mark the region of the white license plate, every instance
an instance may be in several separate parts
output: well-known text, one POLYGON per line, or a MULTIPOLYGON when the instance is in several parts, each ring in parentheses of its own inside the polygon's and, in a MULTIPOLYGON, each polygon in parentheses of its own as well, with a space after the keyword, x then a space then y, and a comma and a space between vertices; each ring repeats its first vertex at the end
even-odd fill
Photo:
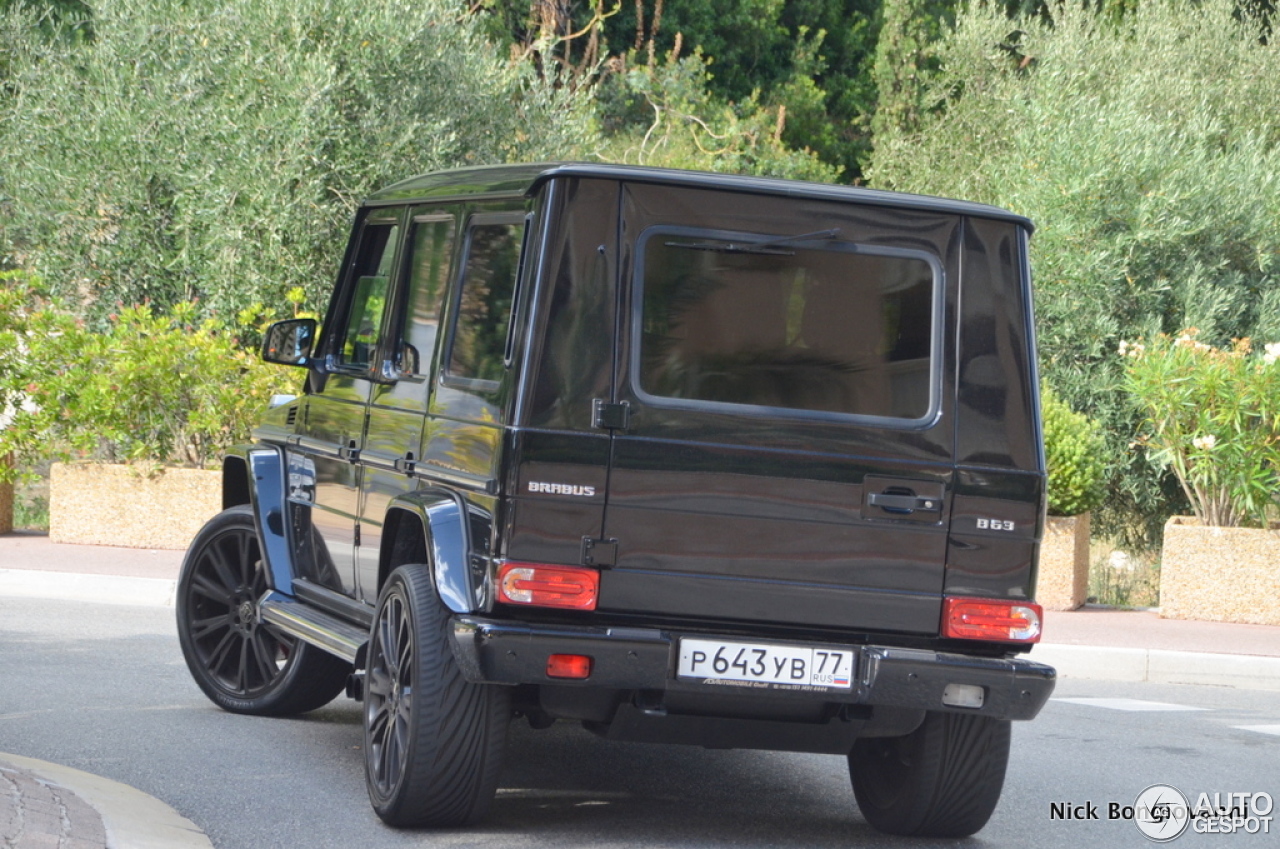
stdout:
POLYGON ((678 677, 738 683, 748 686, 791 688, 809 687, 852 690, 855 650, 845 647, 812 648, 785 645, 746 643, 687 638, 680 641, 678 677))

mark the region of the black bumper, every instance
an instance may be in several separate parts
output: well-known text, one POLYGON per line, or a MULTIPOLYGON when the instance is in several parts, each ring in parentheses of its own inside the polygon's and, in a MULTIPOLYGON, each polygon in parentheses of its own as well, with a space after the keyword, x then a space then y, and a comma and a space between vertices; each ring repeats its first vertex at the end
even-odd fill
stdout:
MULTIPOLYGON (((460 615, 454 618, 454 652, 469 681, 500 684, 554 684, 607 689, 723 693, 727 688, 675 677, 676 649, 680 634, 656 629, 596 627, 543 626, 460 615), (581 682, 547 677, 547 657, 552 654, 582 654, 594 658, 590 678, 581 682)), ((1052 667, 1022 658, 986 658, 950 652, 868 645, 858 646, 852 691, 821 689, 777 694, 832 703, 973 713, 999 719, 1028 720, 1036 716, 1055 688, 1056 672, 1052 667), (951 684, 981 686, 985 694, 981 708, 950 707, 943 703, 943 691, 951 684)), ((764 638, 760 642, 787 642, 764 638)))

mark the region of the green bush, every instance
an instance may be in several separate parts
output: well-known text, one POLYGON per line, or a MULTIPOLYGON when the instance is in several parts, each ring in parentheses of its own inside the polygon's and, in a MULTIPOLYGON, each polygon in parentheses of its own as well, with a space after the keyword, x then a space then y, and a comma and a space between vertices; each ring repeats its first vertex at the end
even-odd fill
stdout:
POLYGON ((1096 424, 1085 415, 1075 412, 1054 392, 1043 386, 1041 396, 1047 474, 1048 513, 1058 516, 1072 516, 1090 512, 1102 503, 1105 497, 1105 444, 1096 424))
POLYGON ((296 374, 265 364, 242 347, 237 333, 254 328, 230 325, 215 317, 197 319, 195 304, 183 303, 159 313, 148 305, 130 307, 110 316, 105 332, 94 331, 64 307, 42 298, 34 281, 11 276, 0 300, 0 396, 4 401, 0 425, 0 457, 12 451, 17 459, 8 477, 45 459, 84 458, 150 464, 204 466, 215 462, 229 445, 246 440, 272 394, 295 391, 296 374))
POLYGON ((1096 418, 1107 435, 1112 496, 1100 515, 1103 532, 1149 536, 1180 503, 1180 493, 1128 447, 1138 421, 1120 386, 1123 371, 1118 342, 1199 326, 1203 340, 1220 346, 1237 337, 1280 339, 1280 109, 1280 45, 1260 43, 1256 22, 1239 16, 1234 0, 1141 3, 1124 17, 1094 15, 1078 3, 1054 6, 1051 21, 1007 19, 1001 10, 976 4, 959 12, 955 30, 935 46, 940 69, 930 85, 931 99, 917 132, 890 132, 877 136, 869 180, 880 187, 961 197, 1000 205, 1033 218, 1039 228, 1031 243, 1043 374, 1073 407, 1096 418))
POLYGON ((1176 338, 1162 334, 1143 343, 1121 343, 1126 365, 1126 386, 1140 410, 1145 424, 1139 440, 1159 468, 1171 470, 1181 485, 1197 517, 1204 525, 1267 527, 1269 511, 1280 493, 1280 343, 1266 345, 1261 355, 1254 353, 1250 340, 1237 340, 1230 348, 1216 348, 1199 341, 1194 328, 1176 338))
POLYGON ((593 136, 585 98, 538 80, 526 63, 515 63, 487 42, 456 0, 292 0, 276 4, 258 0, 113 0, 94 4, 93 38, 86 40, 52 37, 20 3, 0 17, 0 268, 34 270, 59 294, 87 306, 98 326, 117 302, 167 305, 198 299, 200 312, 229 315, 253 302, 282 306, 284 292, 302 286, 316 308, 328 292, 356 203, 370 190, 424 171, 460 165, 566 157, 590 147, 593 136))
POLYGON ((708 94, 709 70, 701 53, 681 57, 675 50, 649 65, 637 63, 634 50, 627 59, 630 68, 607 78, 598 86, 597 111, 602 125, 610 129, 601 142, 601 157, 613 161, 737 174, 753 174, 833 183, 839 176, 839 168, 825 163, 813 151, 791 149, 786 142, 787 113, 784 106, 767 107, 753 96, 738 104, 728 104, 708 94))

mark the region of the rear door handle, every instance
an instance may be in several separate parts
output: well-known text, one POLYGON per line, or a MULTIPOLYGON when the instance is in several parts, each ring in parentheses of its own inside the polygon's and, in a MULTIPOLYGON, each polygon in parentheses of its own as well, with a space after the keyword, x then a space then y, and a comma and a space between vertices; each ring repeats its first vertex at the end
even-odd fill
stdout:
POLYGON ((941 499, 911 494, 881 493, 871 493, 868 498, 868 504, 893 512, 911 513, 916 511, 927 512, 940 512, 942 508, 941 499))

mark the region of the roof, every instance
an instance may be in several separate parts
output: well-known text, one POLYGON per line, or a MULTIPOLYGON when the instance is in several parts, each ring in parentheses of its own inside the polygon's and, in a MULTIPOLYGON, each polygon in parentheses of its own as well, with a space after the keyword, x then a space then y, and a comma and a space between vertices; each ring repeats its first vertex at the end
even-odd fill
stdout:
POLYGON ((626 165, 564 162, 471 167, 439 171, 408 179, 374 193, 366 202, 370 206, 467 199, 480 196, 516 198, 536 194, 543 184, 556 178, 588 178, 648 183, 820 200, 945 213, 1006 221, 1033 230, 1035 225, 1027 218, 994 206, 964 201, 841 185, 626 165))

